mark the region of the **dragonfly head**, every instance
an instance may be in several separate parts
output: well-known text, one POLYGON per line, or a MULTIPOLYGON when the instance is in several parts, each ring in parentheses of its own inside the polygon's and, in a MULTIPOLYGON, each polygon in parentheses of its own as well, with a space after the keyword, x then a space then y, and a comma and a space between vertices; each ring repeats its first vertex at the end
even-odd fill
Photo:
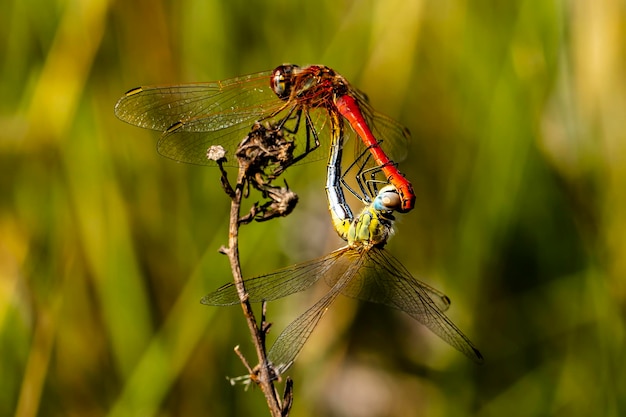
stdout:
POLYGON ((392 185, 388 185, 380 189, 372 204, 374 208, 379 211, 393 211, 400 210, 402 206, 402 200, 396 188, 392 185))
POLYGON ((273 72, 270 81, 270 85, 275 94, 282 100, 286 100, 289 99, 293 85, 293 75, 299 69, 299 65, 289 64, 278 66, 273 72))

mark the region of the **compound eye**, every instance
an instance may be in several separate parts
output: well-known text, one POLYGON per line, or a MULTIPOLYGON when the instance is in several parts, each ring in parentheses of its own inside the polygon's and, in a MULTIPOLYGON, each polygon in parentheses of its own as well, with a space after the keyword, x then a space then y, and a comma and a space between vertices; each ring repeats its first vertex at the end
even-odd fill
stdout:
POLYGON ((275 94, 282 100, 287 100, 290 96, 293 83, 293 77, 295 69, 300 68, 296 65, 286 64, 278 67, 273 71, 270 82, 270 85, 275 94))
POLYGON ((382 188, 379 192, 375 199, 374 203, 376 208, 382 210, 397 210, 401 209, 402 203, 401 199, 396 188, 392 185, 389 185, 382 188))

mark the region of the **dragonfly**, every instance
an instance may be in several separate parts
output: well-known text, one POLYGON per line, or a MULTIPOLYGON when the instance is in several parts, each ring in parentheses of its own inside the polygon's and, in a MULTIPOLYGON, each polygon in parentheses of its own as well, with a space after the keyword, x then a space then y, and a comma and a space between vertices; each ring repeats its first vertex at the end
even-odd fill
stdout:
MULTIPOLYGON (((342 151, 342 141, 336 136, 330 154, 326 188, 333 225, 347 245, 324 256, 313 260, 284 268, 269 274, 247 279, 243 282, 251 302, 263 302, 275 300, 308 289, 319 281, 324 281, 330 290, 311 307, 289 324, 276 340, 267 356, 275 373, 280 376, 291 367, 302 348, 326 311, 340 294, 356 299, 385 305, 404 312, 423 324, 449 344, 477 363, 483 363, 483 355, 445 314, 450 305, 450 300, 445 294, 418 280, 394 257, 384 247, 393 232, 394 213, 402 206, 402 198, 394 184, 384 185, 358 215, 354 216, 346 201, 343 190, 341 169, 336 167, 341 163, 342 151)), ((200 300, 205 305, 233 305, 240 302, 235 288, 231 282, 200 300)))
POLYGON ((162 132, 156 148, 161 155, 180 162, 209 166, 214 163, 205 156, 211 145, 220 145, 233 156, 241 138, 254 122, 266 122, 295 135, 300 148, 292 163, 298 162, 321 145, 322 141, 329 137, 325 133, 339 117, 345 119, 352 128, 345 131, 345 138, 357 135, 361 139, 359 148, 367 148, 372 156, 372 164, 381 168, 390 183, 396 186, 402 201, 399 211, 407 212, 414 208, 415 195, 411 184, 398 169, 395 162, 401 160, 410 136, 408 129, 392 119, 377 112, 369 105, 366 95, 350 85, 346 79, 331 68, 321 65, 300 66, 287 63, 271 70, 220 81, 174 85, 141 86, 130 90, 116 103, 115 113, 118 118, 133 125, 162 132))

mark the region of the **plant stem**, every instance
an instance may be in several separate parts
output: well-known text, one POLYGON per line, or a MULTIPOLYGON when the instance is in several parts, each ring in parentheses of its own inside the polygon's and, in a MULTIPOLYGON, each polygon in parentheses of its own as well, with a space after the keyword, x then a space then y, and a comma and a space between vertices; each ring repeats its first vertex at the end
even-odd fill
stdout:
MULTIPOLYGON (((274 386, 273 381, 268 364, 267 355, 265 349, 263 329, 258 326, 246 292, 240 265, 238 246, 238 233, 240 222, 240 215, 241 203, 244 193, 245 175, 245 171, 241 166, 238 173, 237 182, 231 200, 231 206, 229 226, 229 245, 228 249, 224 251, 228 256, 231 266, 234 281, 241 304, 257 354, 259 365, 259 379, 254 381, 257 382, 265 396, 270 412, 273 417, 285 417, 289 411, 287 409, 285 414, 282 409, 281 402, 274 386)), ((223 180, 225 180, 226 173, 222 170, 223 180)))

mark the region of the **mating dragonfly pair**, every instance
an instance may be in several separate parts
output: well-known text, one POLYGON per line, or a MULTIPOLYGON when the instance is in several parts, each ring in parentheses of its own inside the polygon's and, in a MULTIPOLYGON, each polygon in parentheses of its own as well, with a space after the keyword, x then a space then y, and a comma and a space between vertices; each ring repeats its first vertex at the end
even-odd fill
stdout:
MULTIPOLYGON (((232 156, 251 125, 262 122, 291 135, 300 149, 293 162, 306 157, 328 140, 330 149, 326 185, 326 192, 333 225, 348 245, 323 257, 282 269, 273 273, 244 280, 246 289, 251 302, 271 301, 307 289, 321 279, 331 288, 324 296, 295 320, 281 333, 267 355, 276 374, 281 375, 289 368, 323 315, 339 294, 400 309, 423 324, 449 344, 476 362, 483 362, 483 357, 475 346, 444 314, 450 304, 449 298, 437 290, 415 279, 403 265, 383 248, 393 231, 394 212, 408 212, 414 207, 415 197, 411 184, 398 170, 395 161, 399 160, 409 138, 408 130, 396 122, 374 111, 363 94, 352 87, 342 76, 326 66, 281 65, 274 70, 217 82, 164 86, 141 87, 130 90, 116 103, 115 112, 118 118, 133 125, 163 132, 158 144, 159 153, 174 160, 194 164, 209 165, 215 162, 206 158, 207 148, 219 144, 232 156), (345 171, 341 168, 344 142, 358 135, 356 158, 345 171), (364 207, 356 217, 347 203, 344 190, 350 191, 363 202, 364 207), (358 189, 349 186, 346 177, 353 169, 358 189), (375 179, 378 174, 385 177, 383 186, 375 179)), ((208 305, 232 305, 240 303, 234 284, 228 284, 201 299, 208 305)))

